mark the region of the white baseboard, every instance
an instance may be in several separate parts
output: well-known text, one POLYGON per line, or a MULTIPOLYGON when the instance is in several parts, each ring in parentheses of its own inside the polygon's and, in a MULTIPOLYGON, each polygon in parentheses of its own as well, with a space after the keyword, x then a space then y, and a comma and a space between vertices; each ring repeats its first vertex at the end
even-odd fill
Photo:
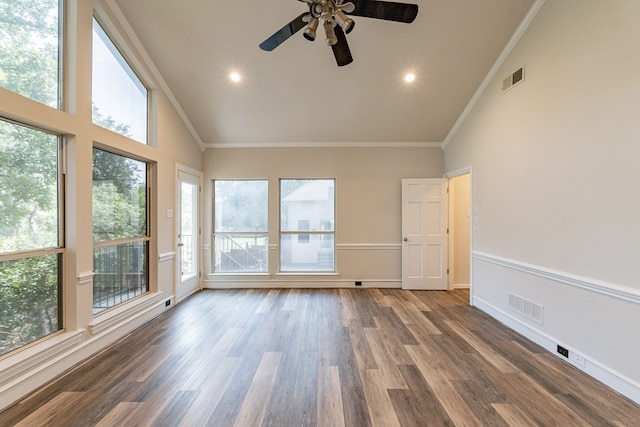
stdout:
POLYGON ((542 347, 562 360, 572 365, 632 400, 636 403, 640 405, 640 385, 634 381, 586 355, 578 353, 570 346, 542 332, 531 325, 527 324, 481 299, 472 295, 472 305, 485 312, 499 321, 542 347), (570 358, 566 359, 560 356, 557 352, 557 344, 569 350, 570 358))
POLYGON ((268 276, 260 277, 243 276, 211 275, 203 282, 203 289, 314 289, 367 288, 401 288, 402 280, 384 279, 373 279, 369 280, 365 279, 359 280, 362 285, 356 287, 355 280, 347 279, 338 279, 331 277, 333 274, 325 277, 313 275, 309 276, 294 274, 282 274, 272 278, 268 276))

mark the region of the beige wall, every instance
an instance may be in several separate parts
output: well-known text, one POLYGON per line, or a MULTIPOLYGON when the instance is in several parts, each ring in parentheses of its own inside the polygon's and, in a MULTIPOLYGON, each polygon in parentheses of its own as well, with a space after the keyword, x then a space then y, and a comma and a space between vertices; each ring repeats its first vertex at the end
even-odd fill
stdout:
POLYGON ((640 402, 640 341, 632 325, 640 324, 640 264, 637 259, 640 236, 640 200, 636 189, 640 141, 640 57, 638 53, 640 2, 624 0, 547 0, 455 135, 448 138, 445 153, 446 172, 471 167, 473 171, 474 252, 472 286, 474 303, 513 327, 528 334, 554 353, 558 343, 570 349, 570 355, 582 355, 585 361, 570 359, 578 366, 640 402), (543 307, 543 322, 537 322, 508 307, 510 293, 543 307), (501 91, 503 78, 525 64, 525 81, 505 92, 501 91))
MULTIPOLYGON (((278 183, 280 178, 336 178, 336 262, 338 275, 334 277, 296 277, 294 285, 290 282, 291 276, 278 276, 277 248, 270 249, 270 274, 261 278, 247 278, 209 275, 207 286, 216 287, 235 286, 353 286, 354 280, 363 280, 363 286, 400 286, 401 276, 401 178, 426 178, 442 176, 443 154, 441 148, 369 148, 257 148, 209 149, 204 152, 205 198, 205 244, 211 244, 211 211, 212 179, 264 178, 270 181, 269 203, 270 245, 277 245, 279 228, 278 183)), ((211 272, 211 251, 205 253, 207 272, 211 272)))

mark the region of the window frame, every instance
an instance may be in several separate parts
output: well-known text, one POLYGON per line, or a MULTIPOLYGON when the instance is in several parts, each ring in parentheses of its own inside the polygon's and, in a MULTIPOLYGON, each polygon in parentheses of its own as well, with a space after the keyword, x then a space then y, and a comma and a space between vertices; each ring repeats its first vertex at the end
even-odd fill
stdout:
POLYGON ((56 0, 57 6, 57 30, 56 65, 55 70, 56 74, 55 78, 56 86, 55 94, 56 98, 55 103, 49 104, 20 92, 17 92, 12 89, 5 86, 0 86, 4 89, 17 94, 39 104, 44 105, 62 111, 66 106, 65 68, 66 58, 66 22, 66 0, 56 0))
POLYGON ((278 270, 280 274, 333 274, 337 273, 336 256, 336 223, 337 201, 336 192, 337 178, 279 178, 279 193, 279 265, 278 270), (332 194, 333 202, 333 226, 331 231, 296 230, 294 231, 282 229, 283 211, 283 202, 282 187, 284 181, 333 181, 333 190, 332 194), (299 270, 293 269, 283 269, 283 236, 290 236, 293 242, 294 236, 298 236, 296 240, 305 235, 308 236, 308 240, 297 241, 298 244, 309 245, 313 236, 332 236, 333 240, 333 257, 332 262, 333 268, 330 270, 320 269, 322 270, 304 269, 299 270))
POLYGON ((56 195, 57 201, 56 205, 57 221, 56 231, 57 235, 57 245, 4 252, 0 252, 0 263, 33 259, 55 255, 57 259, 57 266, 56 270, 57 276, 57 329, 41 336, 29 342, 14 348, 5 353, 0 353, 0 358, 19 350, 29 347, 64 331, 66 326, 65 317, 65 305, 64 280, 66 256, 65 237, 65 179, 66 175, 65 166, 65 140, 62 135, 34 126, 0 116, 0 121, 12 124, 51 136, 56 138, 56 195))
MULTIPOLYGON (((103 17, 104 14, 94 10, 92 21, 92 37, 94 32, 93 25, 97 24, 99 28, 110 44, 105 43, 107 48, 136 86, 139 86, 144 89, 146 93, 145 112, 145 130, 144 141, 140 141, 133 136, 128 136, 118 131, 99 124, 94 121, 93 110, 91 120, 93 124, 102 128, 116 133, 135 142, 148 146, 152 146, 152 125, 151 121, 153 116, 152 111, 152 101, 153 91, 148 83, 149 79, 145 78, 145 74, 141 71, 142 69, 137 60, 132 59, 136 56, 128 54, 128 44, 122 41, 118 31, 113 31, 113 26, 109 20, 103 17), (133 80, 133 76, 137 81, 133 80)), ((92 40, 92 86, 94 79, 93 73, 94 61, 94 43, 92 40)), ((96 105, 94 101, 93 88, 92 89, 92 110, 96 105)), ((107 118, 112 117, 108 115, 107 118)))
MULTIPOLYGON (((138 162, 143 163, 145 167, 144 180, 145 178, 145 234, 139 236, 107 240, 93 241, 94 271, 92 309, 94 316, 99 316, 132 300, 151 293, 150 276, 151 278, 151 261, 150 257, 152 240, 151 235, 151 196, 152 192, 151 183, 151 178, 152 162, 138 158, 128 153, 117 152, 105 146, 96 144, 92 150, 99 150, 112 155, 118 156, 138 162), (95 303, 95 289, 97 278, 99 273, 95 272, 95 258, 97 249, 114 248, 136 243, 143 243, 145 249, 143 254, 145 290, 127 299, 123 299, 118 303, 102 308, 96 308, 95 303)), ((92 185, 92 198, 93 196, 93 183, 92 185)), ((92 219, 94 212, 92 206, 92 219)), ((93 225, 92 227, 92 236, 93 234, 93 225)))
POLYGON ((238 179, 212 179, 212 244, 213 248, 212 253, 212 260, 211 269, 214 274, 269 274, 269 189, 270 185, 268 179, 256 178, 240 178, 238 179), (265 208, 267 216, 266 220, 267 228, 263 231, 216 231, 216 182, 249 182, 247 181, 258 182, 262 182, 266 183, 266 204, 265 208), (258 270, 230 270, 216 269, 217 262, 216 261, 217 253, 216 244, 218 236, 230 236, 253 237, 259 236, 260 238, 264 238, 266 247, 265 252, 264 269, 258 270))

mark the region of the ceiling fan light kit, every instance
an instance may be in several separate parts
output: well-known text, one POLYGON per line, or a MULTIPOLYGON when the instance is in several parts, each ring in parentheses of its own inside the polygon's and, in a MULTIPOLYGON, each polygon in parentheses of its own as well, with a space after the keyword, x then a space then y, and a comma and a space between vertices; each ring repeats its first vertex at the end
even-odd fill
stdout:
POLYGON ((304 37, 308 40, 310 41, 314 41, 316 36, 316 31, 319 23, 319 19, 317 18, 313 18, 309 23, 305 29, 303 33, 304 37))
POLYGON ((323 23, 324 28, 326 36, 326 42, 327 46, 331 46, 335 45, 338 41, 334 30, 334 26, 331 21, 327 19, 323 23))
MULTIPOLYGON (((355 23, 351 18, 347 17, 345 13, 341 10, 336 10, 333 16, 334 21, 341 27, 345 34, 349 34, 353 30, 355 23)), ((347 4, 352 4, 351 2, 347 4)))
POLYGON ((341 0, 299 0, 307 3, 309 7, 309 12, 303 13, 290 22, 260 44, 260 48, 266 51, 272 51, 294 34, 305 27, 303 34, 308 41, 315 41, 318 25, 322 23, 325 33, 326 45, 331 46, 338 66, 345 66, 353 61, 345 34, 349 34, 354 28, 356 22, 346 14, 405 23, 411 23, 417 16, 418 8, 417 4, 412 4, 373 0, 355 0, 345 3, 341 0))

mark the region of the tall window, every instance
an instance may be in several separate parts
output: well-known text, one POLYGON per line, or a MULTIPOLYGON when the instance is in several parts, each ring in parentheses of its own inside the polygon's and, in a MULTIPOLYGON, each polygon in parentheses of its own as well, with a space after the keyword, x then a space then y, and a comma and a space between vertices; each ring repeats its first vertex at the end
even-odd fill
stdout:
POLYGON ((149 245, 148 228, 147 169, 146 163, 95 148, 93 154, 93 219, 94 269, 93 308, 95 313, 119 304, 148 291, 148 259, 149 245))
POLYGON ((214 188, 214 272, 268 272, 268 180, 215 180, 214 188))
POLYGON ((61 144, 60 137, 6 121, 0 121, 0 356, 57 331, 63 328, 62 315, 61 273, 63 252, 61 211, 60 160, 61 144))
POLYGON ((335 228, 334 224, 335 200, 334 194, 335 180, 331 179, 281 179, 280 184, 280 270, 284 272, 320 272, 335 271, 335 228))
POLYGON ((0 86, 51 107, 58 108, 60 103, 60 36, 61 30, 60 17, 60 0, 0 0, 0 86))
POLYGON ((147 143, 148 115, 148 90, 144 85, 96 19, 93 19, 93 55, 92 80, 93 123, 143 143, 147 143))

